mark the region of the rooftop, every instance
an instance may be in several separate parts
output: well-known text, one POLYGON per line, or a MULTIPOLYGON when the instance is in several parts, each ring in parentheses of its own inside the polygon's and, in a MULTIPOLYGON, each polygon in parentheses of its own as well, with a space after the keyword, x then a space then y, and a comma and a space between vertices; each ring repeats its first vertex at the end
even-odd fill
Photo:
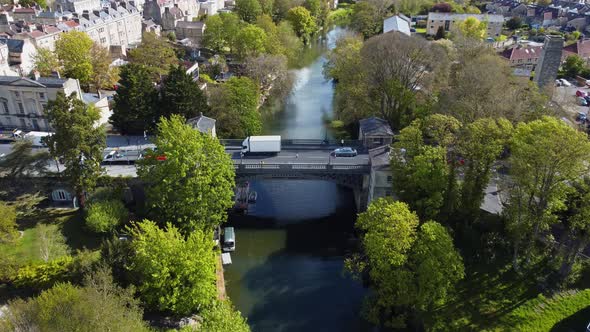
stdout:
POLYGON ((428 20, 447 20, 451 19, 458 20, 464 20, 470 17, 474 17, 481 21, 484 21, 496 23, 504 23, 504 16, 497 14, 462 14, 450 13, 430 12, 428 15, 428 20))
POLYGON ((201 113, 199 116, 187 120, 187 124, 188 124, 199 130, 200 132, 205 133, 210 133, 215 127, 216 120, 205 116, 201 113))
POLYGON ((361 119, 360 122, 360 128, 363 134, 378 135, 384 135, 393 136, 394 134, 392 130, 387 121, 376 117, 369 117, 371 118, 361 119))

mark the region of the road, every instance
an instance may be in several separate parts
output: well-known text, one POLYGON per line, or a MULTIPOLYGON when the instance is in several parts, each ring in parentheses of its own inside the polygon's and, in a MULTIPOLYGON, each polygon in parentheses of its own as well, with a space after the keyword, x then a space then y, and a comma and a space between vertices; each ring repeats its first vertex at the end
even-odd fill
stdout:
MULTIPOLYGON (((355 157, 336 157, 332 154, 334 146, 319 149, 288 147, 284 148, 281 152, 275 155, 246 155, 242 156, 238 147, 227 147, 226 151, 231 157, 234 164, 295 164, 348 165, 369 165, 369 156, 366 152, 362 152, 355 157)), ((114 162, 107 162, 103 163, 103 167, 107 175, 114 176, 129 176, 133 177, 137 175, 135 166, 132 161, 128 161, 124 157, 114 162)), ((110 146, 105 149, 103 155, 108 155, 112 150, 129 151, 126 155, 132 155, 152 145, 149 142, 144 145, 121 145, 118 143, 125 143, 126 139, 120 140, 115 144, 109 144, 110 146)), ((9 144, 0 144, 0 156, 9 154, 12 146, 9 144)), ((56 172, 65 168, 63 164, 59 164, 51 162, 47 170, 56 172)), ((42 151, 48 150, 43 148, 36 148, 33 150, 42 151)))

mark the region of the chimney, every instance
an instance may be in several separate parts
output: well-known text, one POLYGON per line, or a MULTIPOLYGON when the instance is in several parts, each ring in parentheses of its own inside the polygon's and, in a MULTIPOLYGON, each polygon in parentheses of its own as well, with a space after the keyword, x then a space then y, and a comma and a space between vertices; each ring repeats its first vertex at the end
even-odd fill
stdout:
POLYGON ((165 7, 165 13, 169 13, 169 7, 165 7))
POLYGON ((100 17, 100 10, 93 10, 93 14, 98 17, 100 17))
POLYGON ((88 10, 84 10, 82 14, 82 18, 83 17, 88 20, 89 20, 89 14, 88 10))
POLYGON ((129 4, 134 7, 136 7, 135 1, 129 1, 129 4))
POLYGON ((33 71, 33 76, 35 81, 39 81, 38 80, 40 77, 40 72, 36 70, 33 71))
POLYGON ((177 8, 178 8, 178 3, 174 3, 174 7, 177 8))

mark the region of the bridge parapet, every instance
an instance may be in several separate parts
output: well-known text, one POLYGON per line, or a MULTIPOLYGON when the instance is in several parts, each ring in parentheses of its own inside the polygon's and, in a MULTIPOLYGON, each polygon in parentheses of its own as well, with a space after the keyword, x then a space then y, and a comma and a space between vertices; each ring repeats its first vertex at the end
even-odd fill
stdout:
POLYGON ((353 165, 331 164, 305 164, 301 163, 285 164, 239 164, 235 163, 234 168, 238 174, 247 174, 270 173, 276 172, 283 173, 314 173, 337 174, 369 174, 371 167, 368 165, 353 165))
MULTIPOLYGON (((344 140, 343 142, 340 140, 333 140, 311 139, 281 139, 281 144, 283 147, 287 147, 291 146, 296 147, 305 147, 330 148, 342 145, 355 148, 362 147, 362 141, 356 140, 344 140)), ((229 146, 233 147, 242 146, 243 139, 219 139, 220 143, 224 146, 228 147, 229 146)))

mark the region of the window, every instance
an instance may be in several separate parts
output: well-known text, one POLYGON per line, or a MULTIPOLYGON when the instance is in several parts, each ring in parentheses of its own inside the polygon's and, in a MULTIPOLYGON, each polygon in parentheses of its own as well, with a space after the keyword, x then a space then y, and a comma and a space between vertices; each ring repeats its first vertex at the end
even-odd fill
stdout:
POLYGON ((105 39, 104 37, 100 39, 100 42, 103 44, 107 43, 106 42, 106 37, 105 39))
POLYGON ((99 34, 100 33, 104 32, 104 28, 99 28, 98 32, 99 30, 99 34))
POLYGON ((22 114, 24 114, 24 109, 23 104, 19 102, 18 104, 19 112, 22 114))
POLYGON ((41 106, 42 110, 45 110, 47 106, 47 104, 45 103, 41 103, 41 106))
POLYGON ((390 190, 386 190, 385 195, 387 197, 388 197, 392 196, 392 192, 390 190))
POLYGON ((450 21, 445 21, 444 27, 445 31, 448 31, 450 28, 450 21))
POLYGON ((388 183, 392 183, 392 176, 387 176, 387 181, 388 183))
POLYGON ((39 97, 41 100, 45 100, 45 93, 41 92, 39 93, 39 97))
POLYGON ((2 110, 3 108, 4 113, 9 113, 8 101, 6 99, 2 98, 1 100, 2 106, 2 110))
POLYGON ((20 95, 19 91, 14 91, 14 94, 17 99, 18 97, 19 99, 20 95))
POLYGON ((22 128, 26 128, 27 126, 25 120, 21 118, 20 121, 21 126, 22 128))

